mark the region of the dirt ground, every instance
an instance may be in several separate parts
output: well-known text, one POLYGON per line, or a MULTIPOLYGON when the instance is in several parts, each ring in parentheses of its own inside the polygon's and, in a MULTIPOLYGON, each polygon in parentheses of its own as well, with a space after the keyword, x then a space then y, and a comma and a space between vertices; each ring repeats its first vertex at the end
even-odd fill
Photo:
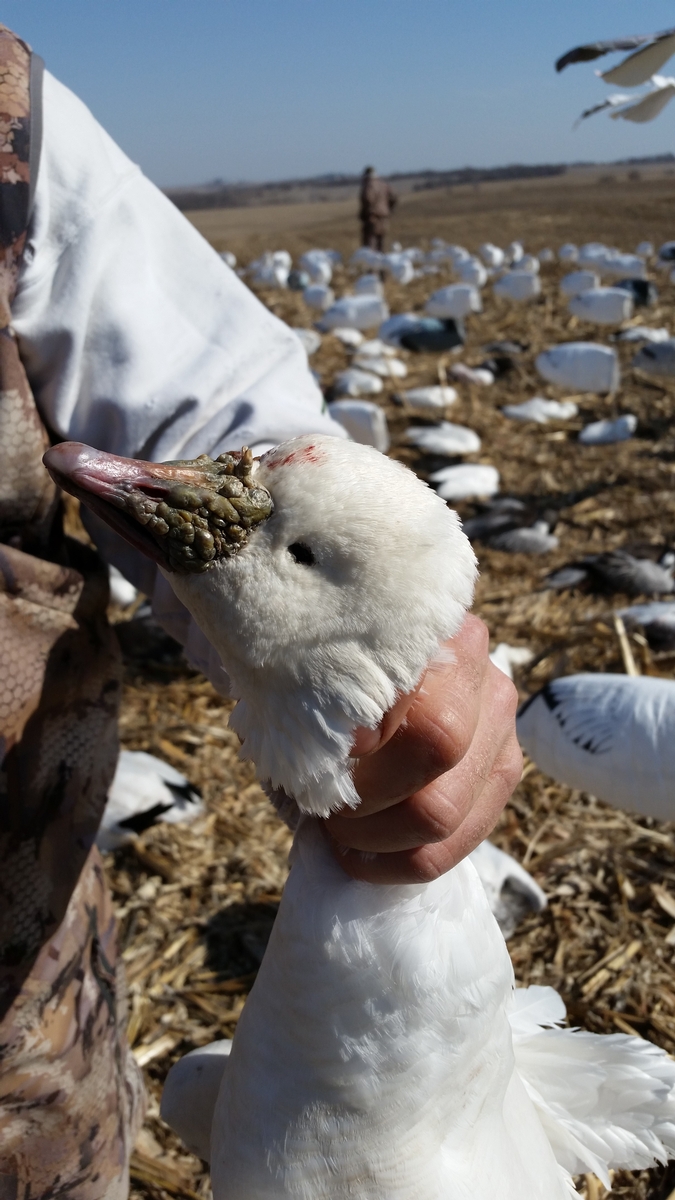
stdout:
MULTIPOLYGON (((130 1040, 147 1078, 151 1107, 133 1159, 132 1182, 136 1197, 209 1196, 208 1175, 160 1121, 157 1108, 162 1082, 171 1063, 194 1047, 231 1035, 262 956, 285 877, 289 835, 273 814, 226 725, 228 705, 169 648, 154 658, 129 656, 121 734, 125 747, 151 751, 179 768, 204 792, 207 814, 189 828, 155 826, 107 861, 118 909, 130 991, 130 1040)), ((516 678, 523 698, 554 676, 584 670, 622 672, 626 667, 610 614, 630 597, 548 592, 543 576, 583 553, 621 546, 654 555, 675 544, 675 383, 650 380, 630 368, 635 348, 622 347, 623 387, 611 401, 592 395, 577 397, 579 419, 545 426, 509 422, 498 410, 537 394, 562 399, 565 392, 541 383, 533 366, 535 354, 550 343, 581 339, 606 340, 608 333, 570 317, 558 293, 559 265, 542 268, 543 296, 529 305, 507 306, 484 291, 484 313, 471 317, 462 361, 476 366, 490 341, 507 338, 527 344, 509 373, 487 389, 458 383, 459 399, 444 415, 479 432, 483 448, 466 460, 493 463, 501 473, 501 493, 528 501, 534 514, 549 514, 561 546, 543 558, 502 553, 476 545, 482 571, 475 609, 489 625, 492 641, 528 646, 536 657, 516 678), (575 436, 589 419, 631 410, 639 419, 636 437, 618 446, 582 447, 575 436)), ((636 1032, 675 1053, 675 826, 615 811, 594 798, 553 783, 526 761, 521 782, 493 837, 530 870, 549 896, 548 909, 525 920, 508 943, 519 983, 548 983, 562 992, 572 1021, 595 1032, 636 1032)), ((405 244, 426 245, 436 235, 471 248, 488 239, 502 245, 519 236, 532 251, 570 241, 602 240, 630 251, 644 237, 659 243, 675 236, 675 176, 660 168, 631 179, 626 168, 579 173, 558 179, 419 193, 404 198, 391 233, 405 244)), ((315 244, 350 252, 356 244, 353 206, 323 204, 198 213, 193 220, 218 249, 231 248, 244 262, 265 249, 288 248, 294 255, 315 244)), ((577 1183, 587 1200, 621 1196, 635 1200, 665 1200, 675 1189, 675 1172, 658 1168, 649 1172, 615 1172, 611 1194, 590 1175, 577 1183)), ((380 397, 392 434, 392 452, 425 478, 443 462, 419 454, 401 441, 406 427, 426 420, 396 400, 397 380, 380 397)), ((391 311, 419 310, 430 292, 451 279, 445 271, 403 287, 386 283, 391 311)), ((639 632, 628 635, 641 672, 675 679, 675 652, 652 653, 639 632)), ((350 356, 330 334, 310 361, 326 390, 350 356)), ((675 287, 659 272, 657 307, 637 312, 640 322, 675 329, 675 287)), ((291 325, 310 326, 312 317, 297 293, 268 291, 260 298, 291 325)), ((439 357, 401 352, 408 369, 407 387, 439 381, 439 357)), ((341 268, 334 282, 339 295, 354 277, 341 268)), ((479 506, 464 503, 460 515, 472 515, 479 506)))

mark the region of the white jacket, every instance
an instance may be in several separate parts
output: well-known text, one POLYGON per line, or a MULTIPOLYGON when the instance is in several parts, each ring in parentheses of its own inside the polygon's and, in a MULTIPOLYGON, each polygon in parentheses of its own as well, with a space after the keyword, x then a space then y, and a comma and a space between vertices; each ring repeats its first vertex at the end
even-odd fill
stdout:
MULTIPOLYGON (((120 150, 77 97, 45 71, 43 101, 43 138, 33 213, 13 314, 21 354, 42 419, 57 438, 82 441, 113 453, 157 461, 217 453, 247 444, 257 453, 286 438, 309 432, 345 434, 323 411, 322 396, 308 368, 306 354, 295 334, 258 301, 179 211, 120 150)), ((226 680, 216 656, 153 565, 89 513, 84 518, 103 555, 152 598, 155 615, 186 646, 190 659, 222 688, 226 680)))

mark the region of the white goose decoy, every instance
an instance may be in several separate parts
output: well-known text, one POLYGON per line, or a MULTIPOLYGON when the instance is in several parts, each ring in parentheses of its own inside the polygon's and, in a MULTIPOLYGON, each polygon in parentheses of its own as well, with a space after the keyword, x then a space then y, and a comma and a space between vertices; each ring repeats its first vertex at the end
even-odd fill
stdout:
POLYGON ((454 456, 477 452, 481 450, 481 440, 474 430, 445 421, 432 426, 409 426, 405 435, 405 441, 416 446, 425 453, 446 456, 454 456))
POLYGON ((578 406, 572 401, 558 401, 536 396, 517 405, 506 405, 501 410, 502 414, 511 419, 522 421, 530 421, 540 424, 546 424, 551 420, 562 421, 572 419, 578 415, 578 406))
POLYGON ((559 1028, 565 1006, 550 988, 514 993, 512 965, 475 869, 466 859, 432 883, 379 887, 346 877, 315 818, 357 801, 348 755, 355 725, 377 726, 398 693, 413 688, 442 640, 455 633, 471 600, 476 560, 454 514, 408 470, 366 446, 308 435, 274 448, 253 466, 249 453, 163 465, 119 459, 70 442, 51 449, 45 458, 53 476, 153 558, 223 658, 238 702, 231 721, 259 772, 297 819, 292 866, 270 942, 231 1047, 220 1047, 220 1086, 199 1052, 201 1090, 189 1058, 170 1075, 163 1112, 210 1161, 214 1200, 347 1200, 357 1195, 373 1200, 560 1200, 575 1195, 569 1172, 592 1170, 608 1181, 608 1166, 644 1166, 675 1151, 675 1064, 653 1044, 619 1034, 608 1038, 559 1028))
POLYGON ((596 287, 581 292, 573 296, 568 303, 568 309, 571 314, 589 322, 600 325, 619 325, 633 315, 633 301, 628 292, 617 287, 596 287))
POLYGON ((637 604, 618 610, 617 613, 627 624, 640 626, 643 630, 649 645, 654 650, 667 650, 675 647, 675 602, 661 601, 653 601, 646 604, 637 604))
POLYGON ((638 420, 636 414, 626 413, 615 419, 606 418, 588 424, 579 432, 578 441, 584 445, 597 445, 612 444, 630 439, 637 429, 638 420))
POLYGON ((617 391, 620 383, 620 366, 616 351, 609 347, 591 342, 573 342, 559 344, 539 353, 535 360, 535 366, 540 375, 549 382, 576 392, 594 392, 602 394, 617 391))
POLYGON ((609 804, 663 820, 673 820, 675 812, 675 682, 654 677, 605 674, 581 674, 554 679, 522 706, 517 721, 518 736, 522 746, 540 769, 558 781, 591 793, 609 804))

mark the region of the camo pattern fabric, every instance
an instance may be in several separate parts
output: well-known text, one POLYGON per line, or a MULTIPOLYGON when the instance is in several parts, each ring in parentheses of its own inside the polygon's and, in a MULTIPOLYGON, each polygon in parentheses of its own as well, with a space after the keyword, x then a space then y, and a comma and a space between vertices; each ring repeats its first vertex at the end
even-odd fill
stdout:
POLYGON ((0 540, 6 540, 10 536, 20 536, 27 549, 40 548, 56 504, 56 489, 42 463, 42 455, 50 442, 37 412, 11 327, 11 304, 26 243, 30 196, 30 49, 5 28, 0 25, 0 445, 2 449, 2 470, 0 474, 0 540))
POLYGON ((118 644, 107 622, 108 574, 93 550, 62 537, 55 517, 57 494, 40 460, 49 441, 34 402, 11 326, 11 312, 29 219, 30 156, 30 49, 0 25, 0 1200, 123 1200, 128 1193, 130 1153, 144 1108, 141 1078, 126 1041, 126 999, 112 906, 94 840, 117 760, 117 724, 121 675, 118 644))

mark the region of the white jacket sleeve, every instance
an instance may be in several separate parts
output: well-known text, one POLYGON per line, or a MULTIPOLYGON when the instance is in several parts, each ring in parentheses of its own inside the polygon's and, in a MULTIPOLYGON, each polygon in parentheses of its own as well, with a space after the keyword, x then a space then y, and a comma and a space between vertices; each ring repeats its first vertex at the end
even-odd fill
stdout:
MULTIPOLYGON (((43 142, 29 239, 12 315, 21 353, 41 416, 56 437, 86 442, 109 452, 160 461, 250 445, 256 451, 303 432, 344 433, 323 411, 322 396, 309 371, 305 352, 295 334, 264 307, 182 215, 121 151, 78 98, 46 71, 43 100, 43 142)), ((102 553, 142 590, 153 595, 156 569, 89 514, 86 519, 102 553)), ((155 605, 159 619, 186 644, 193 661, 214 676, 209 650, 168 588, 159 586, 155 605)))

